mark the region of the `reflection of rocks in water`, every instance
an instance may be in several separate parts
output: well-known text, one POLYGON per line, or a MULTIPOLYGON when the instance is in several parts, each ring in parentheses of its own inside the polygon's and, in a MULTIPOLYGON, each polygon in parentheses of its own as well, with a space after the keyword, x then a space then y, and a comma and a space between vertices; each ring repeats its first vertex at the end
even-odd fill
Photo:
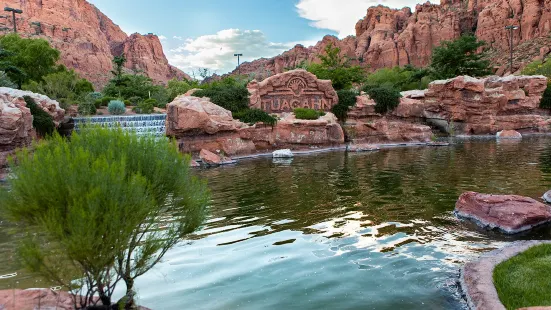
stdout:
POLYGON ((293 158, 273 158, 272 161, 272 163, 279 165, 291 165, 293 161, 293 158))
POLYGON ((499 146, 506 145, 520 145, 522 141, 521 139, 496 139, 497 143, 499 146))

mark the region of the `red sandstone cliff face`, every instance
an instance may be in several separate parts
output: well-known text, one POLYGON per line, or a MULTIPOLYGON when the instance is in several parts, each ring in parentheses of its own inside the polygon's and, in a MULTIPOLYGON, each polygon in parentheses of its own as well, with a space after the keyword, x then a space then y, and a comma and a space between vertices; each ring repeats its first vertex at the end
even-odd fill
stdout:
POLYGON ((281 73, 285 68, 294 67, 303 62, 318 61, 317 56, 330 43, 341 48, 342 54, 352 58, 353 62, 371 70, 375 70, 383 67, 402 66, 410 64, 420 67, 430 64, 432 49, 437 46, 444 40, 452 40, 466 33, 473 33, 480 39, 486 41, 491 49, 491 57, 499 75, 506 72, 509 53, 509 32, 505 29, 505 25, 517 25, 521 28, 514 33, 516 71, 535 58, 545 56, 550 52, 546 46, 551 45, 551 0, 442 0, 440 5, 428 3, 417 5, 414 13, 410 8, 392 9, 380 5, 368 9, 365 18, 356 23, 356 36, 340 40, 332 36, 327 36, 313 47, 297 46, 283 54, 270 59, 264 59, 242 64, 241 73, 257 73, 263 70, 269 70, 273 74, 281 73))
MULTIPOLYGON (((23 9, 23 14, 19 15, 16 22, 19 33, 27 37, 41 37, 47 39, 53 46, 61 51, 61 62, 69 68, 72 68, 82 76, 93 82, 97 88, 102 88, 111 77, 112 61, 113 56, 123 51, 127 54, 128 61, 126 67, 130 70, 144 73, 156 81, 161 83, 175 77, 183 77, 190 78, 185 73, 169 65, 157 36, 133 34, 129 37, 110 19, 96 8, 85 0, 4 0, 3 5, 23 9)), ((11 19, 6 19, 6 27, 13 27, 11 19)))

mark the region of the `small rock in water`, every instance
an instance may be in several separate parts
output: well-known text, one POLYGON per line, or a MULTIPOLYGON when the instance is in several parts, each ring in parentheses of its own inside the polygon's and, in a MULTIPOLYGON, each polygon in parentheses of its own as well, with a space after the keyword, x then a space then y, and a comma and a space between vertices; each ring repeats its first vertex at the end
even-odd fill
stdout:
POLYGON ((551 204, 551 190, 547 192, 543 195, 542 199, 546 202, 551 204))
POLYGON ((212 166, 216 166, 220 165, 222 161, 221 157, 207 150, 203 149, 200 152, 200 157, 203 162, 207 165, 212 166))
POLYGON ((294 156, 294 155, 290 149, 284 149, 282 150, 278 150, 273 152, 272 154, 273 158, 293 158, 294 156))
POLYGON ((522 135, 518 132, 514 130, 504 130, 497 133, 496 136, 499 139, 522 139, 522 135))

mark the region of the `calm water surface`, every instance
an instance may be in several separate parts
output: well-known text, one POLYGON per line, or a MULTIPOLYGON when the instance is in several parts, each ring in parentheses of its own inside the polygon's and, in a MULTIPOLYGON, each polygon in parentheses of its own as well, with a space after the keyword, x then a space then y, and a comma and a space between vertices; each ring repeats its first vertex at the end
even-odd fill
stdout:
MULTIPOLYGON (((497 143, 493 141, 456 141, 453 146, 441 148, 420 147, 382 150, 378 152, 357 154, 337 152, 297 157, 291 161, 266 159, 243 160, 235 166, 197 171, 200 176, 207 179, 213 194, 209 219, 202 230, 169 252, 161 264, 138 280, 140 303, 154 309, 465 309, 457 285, 458 271, 462 263, 485 252, 517 239, 551 239, 551 228, 543 227, 529 234, 514 237, 504 237, 456 220, 452 214, 456 200, 462 192, 471 190, 490 193, 518 194, 538 198, 551 187, 551 138, 530 138, 518 143, 497 143)), ((0 278, 0 288, 46 286, 46 284, 19 270, 12 253, 18 238, 8 234, 9 224, 3 222, 0 226, 0 275, 17 272, 16 276, 0 278)))

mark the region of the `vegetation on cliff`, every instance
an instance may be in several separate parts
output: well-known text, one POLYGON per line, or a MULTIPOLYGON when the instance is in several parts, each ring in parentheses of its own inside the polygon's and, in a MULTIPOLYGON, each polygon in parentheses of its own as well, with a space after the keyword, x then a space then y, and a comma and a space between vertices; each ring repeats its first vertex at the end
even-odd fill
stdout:
POLYGON ((17 166, 12 161, 13 177, 8 180, 10 190, 0 189, 1 210, 6 217, 25 228, 19 232, 27 235, 26 241, 19 246, 20 260, 28 269, 61 286, 71 289, 84 297, 75 297, 75 308, 80 310, 98 303, 92 296, 98 296, 103 305, 113 305, 112 296, 117 284, 123 281, 126 285, 126 294, 119 309, 132 309, 134 305, 134 281, 158 263, 169 249, 200 226, 204 218, 208 201, 208 193, 205 183, 191 175, 188 156, 181 155, 177 146, 163 139, 147 136, 138 137, 135 133, 116 130, 94 128, 75 133, 69 141, 57 135, 36 145, 33 152, 22 150, 17 153, 17 166))

